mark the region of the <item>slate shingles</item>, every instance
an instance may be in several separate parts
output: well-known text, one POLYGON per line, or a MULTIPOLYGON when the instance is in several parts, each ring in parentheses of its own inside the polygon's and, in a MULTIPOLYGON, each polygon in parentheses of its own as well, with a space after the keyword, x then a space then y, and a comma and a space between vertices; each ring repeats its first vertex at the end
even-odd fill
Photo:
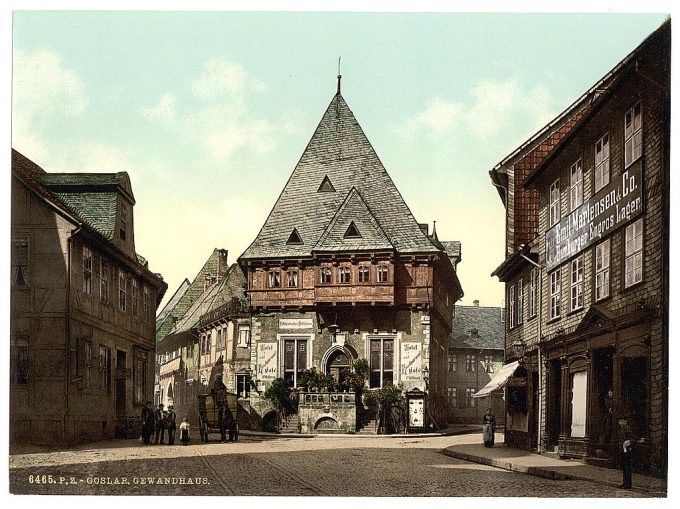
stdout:
POLYGON ((504 324, 501 320, 502 309, 498 307, 464 306, 456 306, 452 326, 452 331, 449 337, 449 348, 460 348, 493 349, 504 350, 504 324), (478 329, 477 337, 471 337, 471 329, 478 329))

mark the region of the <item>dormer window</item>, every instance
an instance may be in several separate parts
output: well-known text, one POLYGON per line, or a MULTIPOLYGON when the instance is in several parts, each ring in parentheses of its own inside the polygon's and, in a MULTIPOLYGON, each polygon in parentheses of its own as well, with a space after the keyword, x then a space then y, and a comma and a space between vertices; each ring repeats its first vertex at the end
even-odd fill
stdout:
POLYGON ((352 221, 348 227, 344 235, 344 238, 361 238, 361 235, 358 229, 353 221, 352 221))
POLYGON ((121 240, 126 240, 127 223, 128 217, 127 204, 121 201, 121 209, 120 232, 120 236, 121 240))
POLYGON ((334 192, 336 191, 330 180, 328 176, 325 176, 317 192, 334 192))
POLYGON ((296 229, 294 228, 289 237, 287 241, 287 244, 291 245, 299 245, 303 244, 302 240, 296 229))

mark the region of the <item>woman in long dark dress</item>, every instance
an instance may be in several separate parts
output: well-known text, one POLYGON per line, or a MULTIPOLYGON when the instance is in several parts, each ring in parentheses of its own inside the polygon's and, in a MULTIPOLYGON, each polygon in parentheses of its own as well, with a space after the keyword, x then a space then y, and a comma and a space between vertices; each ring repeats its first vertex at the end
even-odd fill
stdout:
POLYGON ((494 447, 494 442, 496 423, 496 419, 493 414, 492 409, 489 408, 483 419, 483 438, 485 447, 494 447))

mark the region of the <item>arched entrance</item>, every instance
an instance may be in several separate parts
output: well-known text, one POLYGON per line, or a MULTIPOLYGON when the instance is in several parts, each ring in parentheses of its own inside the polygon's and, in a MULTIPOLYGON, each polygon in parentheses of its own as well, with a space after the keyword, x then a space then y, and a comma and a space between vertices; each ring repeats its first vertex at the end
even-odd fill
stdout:
POLYGON ((325 373, 332 375, 337 383, 342 383, 345 379, 348 373, 352 370, 353 360, 353 356, 349 350, 340 346, 330 348, 324 357, 325 361, 323 365, 325 373))

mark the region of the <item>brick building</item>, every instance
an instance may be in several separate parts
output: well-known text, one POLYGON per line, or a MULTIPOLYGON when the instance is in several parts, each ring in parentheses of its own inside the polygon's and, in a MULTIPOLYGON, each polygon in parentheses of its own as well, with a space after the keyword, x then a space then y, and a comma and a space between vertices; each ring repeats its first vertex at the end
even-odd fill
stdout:
POLYGON ((633 431, 639 438, 636 463, 644 471, 665 472, 666 456, 668 349, 668 242, 670 123, 670 21, 660 27, 568 110, 490 173, 506 204, 508 223, 508 257, 495 272, 506 285, 508 359, 522 361, 507 391, 508 414, 518 422, 505 433, 508 444, 545 450, 557 448, 563 457, 580 457, 596 463, 611 464, 617 453, 617 418, 626 416, 633 431))
MULTIPOLYGON (((340 81, 335 95, 259 234, 238 260, 246 273, 252 318, 252 367, 259 393, 276 377, 284 378, 294 388, 303 369, 313 367, 340 380, 359 358, 369 361, 371 389, 391 383, 408 391, 416 388, 428 391, 427 412, 438 427, 446 424, 446 372, 447 342, 454 303, 463 295, 454 267, 442 244, 428 234, 428 227, 417 223, 340 93, 340 81)), ((331 408, 303 426, 310 431, 325 429, 355 431, 355 423, 347 416, 340 425, 331 408)), ((251 392, 251 404, 259 395, 251 392)))
POLYGON ((476 299, 471 306, 456 306, 448 343, 448 422, 459 424, 481 424, 483 416, 489 407, 493 410, 499 425, 503 425, 505 413, 503 395, 498 390, 483 398, 472 397, 481 389, 487 385, 503 366, 504 358, 504 325, 502 321, 502 308, 480 306, 476 299))
POLYGON ((74 443, 110 438, 131 428, 153 390, 154 321, 155 311, 167 287, 160 275, 150 271, 146 260, 135 252, 134 217, 135 202, 128 173, 49 173, 13 149, 12 153, 10 353, 10 441, 37 444, 74 443))

